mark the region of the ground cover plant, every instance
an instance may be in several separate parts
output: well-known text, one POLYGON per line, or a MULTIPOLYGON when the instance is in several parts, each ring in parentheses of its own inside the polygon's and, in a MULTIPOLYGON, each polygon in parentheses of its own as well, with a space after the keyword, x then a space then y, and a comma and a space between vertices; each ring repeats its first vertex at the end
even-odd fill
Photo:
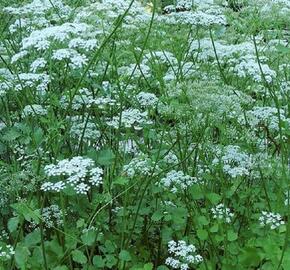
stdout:
POLYGON ((290 45, 290 0, 179 0, 175 1, 99 0, 45 0, 9 1, 1 0, 0 5, 0 258, 0 270, 130 269, 135 270, 198 269, 203 270, 252 269, 269 270, 290 270, 290 179, 289 175, 290 95, 290 45))

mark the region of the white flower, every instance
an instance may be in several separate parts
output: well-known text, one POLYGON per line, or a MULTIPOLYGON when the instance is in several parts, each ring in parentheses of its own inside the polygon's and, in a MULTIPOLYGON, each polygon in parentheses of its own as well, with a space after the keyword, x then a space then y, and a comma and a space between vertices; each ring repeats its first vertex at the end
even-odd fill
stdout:
POLYGON ((87 184, 83 183, 79 183, 81 184, 77 184, 75 187, 75 190, 77 194, 86 194, 87 192, 90 188, 87 184))
POLYGON ((32 64, 31 63, 30 70, 35 73, 38 70, 36 69, 43 68, 46 66, 47 62, 44 58, 40 58, 36 59, 32 64))
POLYGON ((173 152, 169 152, 166 156, 164 156, 163 160, 168 164, 178 164, 179 161, 178 158, 173 152))
POLYGON ((187 269, 191 269, 192 264, 197 264, 203 261, 203 257, 197 254, 196 253, 196 248, 193 244, 187 245, 185 241, 181 240, 177 241, 172 240, 168 242, 168 252, 171 256, 166 259, 165 264, 166 264, 174 269, 180 269, 182 270, 187 269))
POLYGON ((252 57, 247 57, 244 59, 232 69, 234 70, 232 71, 236 72, 239 77, 244 77, 251 76, 254 81, 259 82, 263 82, 264 78, 268 83, 271 83, 276 76, 277 75, 275 71, 270 68, 267 64, 260 63, 260 67, 258 62, 252 57))
POLYGON ((0 246, 0 260, 7 260, 11 259, 11 258, 15 253, 14 248, 10 245, 3 245, 5 246, 0 246))
POLYGON ((39 115, 42 116, 47 115, 47 109, 45 108, 41 105, 35 104, 31 104, 33 105, 28 105, 24 107, 22 114, 23 117, 39 115))
MULTIPOLYGON (((279 116, 278 114, 279 112, 277 108, 268 106, 260 107, 257 106, 252 108, 252 110, 247 111, 246 114, 246 119, 247 121, 241 117, 240 116, 239 121, 243 124, 244 124, 248 123, 251 127, 252 128, 257 128, 265 126, 269 128, 272 131, 278 131, 279 129, 279 116)), ((287 118, 285 112, 281 107, 280 112, 280 119, 282 122, 290 124, 290 118, 287 118)))
POLYGON ((20 60, 25 57, 28 53, 28 51, 24 50, 23 51, 19 51, 21 52, 14 54, 16 55, 13 55, 11 59, 11 63, 15 63, 19 60, 20 60))
MULTIPOLYGON (((85 106, 89 107, 92 104, 93 100, 93 96, 91 92, 86 88, 81 88, 75 96, 72 102, 72 107, 74 110, 78 110, 85 106)), ((60 104, 61 102, 62 107, 66 108, 70 102, 69 103, 70 97, 65 95, 61 97, 60 104)))
POLYGON ((270 212, 262 211, 262 213, 259 219, 260 223, 260 225, 264 227, 265 226, 270 226, 270 229, 274 230, 275 229, 282 225, 286 224, 285 223, 282 218, 280 214, 270 212))
POLYGON ((167 173, 166 177, 162 178, 160 182, 160 185, 165 188, 170 190, 171 192, 176 193, 179 189, 184 190, 192 185, 197 183, 198 182, 197 178, 189 176, 190 175, 186 175, 181 171, 177 171, 173 170, 168 173, 167 173))
POLYGON ((66 23, 56 26, 52 26, 44 28, 40 30, 35 30, 27 37, 22 40, 22 46, 21 50, 33 49, 34 48, 39 51, 48 49, 53 41, 65 42, 65 40, 70 38, 70 35, 79 35, 86 32, 89 28, 89 25, 82 23, 66 23))
POLYGON ((59 61, 64 60, 69 60, 70 62, 70 66, 73 68, 80 68, 87 63, 87 59, 85 55, 80 54, 76 51, 73 49, 58 49, 53 52, 52 59, 59 60, 59 61))
POLYGON ((102 183, 102 179, 103 171, 101 168, 95 167, 97 168, 92 168, 90 171, 90 177, 89 182, 94 186, 98 186, 102 183))
POLYGON ((61 0, 54 0, 53 5, 50 0, 33 0, 33 1, 22 6, 18 7, 7 7, 2 10, 10 14, 25 16, 23 15, 29 15, 34 14, 32 15, 39 16, 44 14, 49 10, 57 8, 59 12, 63 14, 68 13, 69 13, 70 9, 69 7, 64 5, 61 0))
POLYGON ((44 223, 47 228, 50 228, 63 225, 63 214, 61 210, 58 205, 54 205, 54 204, 47 207, 43 208, 42 213, 41 215, 44 223))
POLYGON ((251 157, 246 154, 247 153, 242 152, 239 146, 227 145, 224 149, 221 157, 219 158, 215 158, 213 161, 213 165, 216 165, 220 163, 223 167, 223 171, 227 174, 231 176, 233 178, 235 178, 239 176, 246 176, 250 174, 250 170, 252 166, 252 164, 251 157))
POLYGON ((93 159, 77 156, 70 159, 65 159, 60 161, 56 164, 45 165, 44 171, 47 176, 51 177, 58 176, 56 177, 64 176, 67 180, 56 182, 58 183, 47 182, 42 185, 41 189, 45 191, 54 191, 58 192, 68 186, 71 185, 78 194, 86 194, 87 191, 91 189, 91 186, 98 186, 102 184, 102 178, 103 170, 100 168, 94 167, 94 163, 93 159))
POLYGON ((31 88, 36 87, 40 94, 44 93, 47 89, 48 84, 50 83, 50 76, 44 73, 37 73, 39 74, 33 73, 20 73, 17 77, 15 74, 15 81, 18 82, 20 81, 20 83, 15 85, 15 90, 19 91, 26 87, 31 88))
POLYGON ((72 39, 69 43, 69 48, 74 49, 78 48, 82 49, 86 49, 84 50, 88 51, 92 50, 96 48, 98 43, 96 39, 90 39, 88 40, 81 38, 78 38, 80 37, 72 39))
POLYGON ((156 94, 151 93, 141 92, 136 96, 138 101, 140 105, 144 107, 153 106, 157 104, 158 100, 158 98, 154 95, 156 94))
POLYGON ((160 169, 159 168, 158 166, 154 166, 154 163, 146 156, 141 154, 141 155, 132 159, 129 164, 128 164, 123 167, 123 171, 128 177, 132 178, 139 175, 144 176, 148 176, 155 172, 156 172, 160 169))
POLYGON ((147 119, 147 112, 141 112, 137 109, 135 109, 129 108, 131 109, 124 110, 121 114, 121 120, 119 116, 117 116, 113 117, 112 120, 107 121, 107 125, 111 126, 115 128, 119 128, 119 120, 120 120, 121 127, 123 126, 126 128, 130 128, 132 127, 137 130, 141 130, 145 124, 146 125, 153 123, 151 121, 147 119))
POLYGON ((123 66, 119 68, 118 67, 118 72, 122 75, 128 77, 132 76, 134 78, 144 77, 147 78, 151 77, 151 71, 149 66, 143 63, 139 64, 141 65, 131 64, 128 66, 123 66))
POLYGON ((75 121, 74 120, 71 128, 70 131, 71 136, 79 140, 82 138, 84 140, 89 140, 96 141, 101 135, 100 131, 97 129, 96 124, 89 121, 87 122, 85 121, 80 123, 75 121))
POLYGON ((213 208, 211 208, 211 211, 213 215, 213 218, 216 219, 222 220, 226 222, 226 223, 230 223, 231 222, 234 215, 229 208, 226 208, 223 203, 219 204, 213 208))
POLYGON ((41 187, 41 190, 46 191, 51 191, 58 192, 62 191, 65 187, 65 183, 63 181, 59 181, 55 183, 47 182, 43 183, 41 187))

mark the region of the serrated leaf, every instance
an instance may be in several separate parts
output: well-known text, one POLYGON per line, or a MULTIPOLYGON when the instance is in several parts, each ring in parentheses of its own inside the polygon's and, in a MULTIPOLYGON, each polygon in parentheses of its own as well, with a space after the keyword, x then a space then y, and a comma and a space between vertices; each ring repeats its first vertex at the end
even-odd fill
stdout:
POLYGON ((164 214, 160 211, 155 211, 152 216, 151 219, 156 222, 161 220, 163 218, 164 214))
POLYGON ((87 258, 82 251, 78 250, 74 250, 73 252, 72 250, 72 257, 73 261, 77 262, 78 263, 83 264, 87 263, 87 258))
POLYGON ((36 223, 37 224, 39 224, 40 218, 40 216, 39 209, 34 210, 28 205, 26 203, 20 202, 21 203, 16 203, 11 205, 12 208, 15 209, 18 214, 23 216, 25 219, 26 220, 30 222, 32 221, 36 223))
POLYGON ((204 226, 209 224, 209 220, 204 216, 199 216, 198 219, 198 223, 199 221, 200 225, 204 226))
POLYGON ((11 128, 7 130, 2 137, 3 140, 8 141, 13 141, 17 139, 17 138, 21 136, 21 133, 15 128, 11 128))
POLYGON ((210 233, 211 232, 213 233, 218 232, 219 229, 218 224, 214 224, 210 229, 210 233))
POLYGON ((236 232, 235 234, 235 232, 230 230, 230 231, 227 232, 227 238, 229 242, 234 241, 238 239, 238 236, 236 232))
POLYGON ((36 244, 40 243, 41 239, 41 236, 40 231, 41 230, 37 229, 32 232, 26 235, 25 238, 24 242, 27 247, 35 246, 36 244))
POLYGON ((217 204, 221 199, 221 196, 215 193, 210 193, 206 194, 207 199, 211 201, 210 202, 213 204, 217 204))
POLYGON ((117 260, 115 256, 111 255, 107 255, 106 258, 106 266, 110 268, 111 268, 117 264, 117 260))
POLYGON ((86 231, 82 234, 81 239, 84 244, 89 246, 91 245, 95 242, 96 236, 96 231, 92 230, 88 230, 86 231))
POLYGON ((144 265, 143 269, 146 270, 152 270, 154 266, 152 263, 148 263, 144 265))
POLYGON ((103 256, 99 256, 97 255, 93 257, 93 265, 99 268, 103 268, 105 265, 105 260, 101 257, 103 256))
POLYGON ((7 224, 9 232, 11 232, 11 233, 17 230, 19 223, 19 217, 13 217, 8 220, 8 226, 7 224))
POLYGON ((82 227, 85 225, 85 220, 83 219, 78 219, 76 225, 77 223, 77 228, 81 228, 82 227))
POLYGON ((64 266, 58 266, 52 269, 55 270, 69 270, 69 268, 68 267, 63 265, 64 266))
POLYGON ((127 261, 126 262, 131 260, 131 256, 129 252, 125 250, 121 250, 121 252, 119 254, 119 259, 123 261, 127 261))
POLYGON ((15 259, 17 266, 19 266, 20 269, 25 269, 27 261, 29 257, 30 253, 28 248, 24 246, 18 245, 15 250, 15 259))
POLYGON ((208 238, 208 234, 206 230, 202 229, 198 229, 197 231, 197 235, 199 239, 203 241, 207 239, 208 238))
POLYGON ((257 249, 252 247, 246 247, 241 253, 239 256, 240 263, 248 268, 250 266, 254 266, 254 267, 259 265, 261 260, 259 253, 257 249))

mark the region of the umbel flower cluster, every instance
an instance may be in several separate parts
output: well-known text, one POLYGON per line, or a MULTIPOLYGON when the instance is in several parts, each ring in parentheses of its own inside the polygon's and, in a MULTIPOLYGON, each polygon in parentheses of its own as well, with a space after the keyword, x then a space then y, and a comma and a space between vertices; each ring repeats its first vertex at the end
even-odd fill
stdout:
POLYGON ((163 187, 170 190, 171 192, 175 193, 179 190, 184 190, 194 184, 198 183, 198 182, 197 178, 187 175, 186 175, 181 171, 177 171, 173 170, 169 172, 168 172, 165 177, 161 179, 160 184, 163 187))
POLYGON ((153 176, 157 173, 159 169, 158 165, 147 156, 145 154, 141 154, 131 160, 129 164, 125 165, 124 164, 123 171, 129 178, 132 178, 136 176, 142 176, 144 177, 153 176))
POLYGON ((14 248, 10 245, 5 245, 7 246, 0 246, 0 261, 2 260, 6 261, 4 260, 9 260, 15 253, 15 252, 14 248))
POLYGON ((216 206, 212 208, 211 209, 212 214, 214 219, 218 219, 227 223, 229 223, 231 222, 234 215, 229 208, 225 207, 226 206, 222 203, 221 203, 216 206))
POLYGON ((47 176, 52 178, 55 177, 64 177, 64 180, 60 180, 56 182, 46 182, 42 184, 41 189, 44 191, 50 191, 59 192, 69 186, 73 187, 77 194, 85 194, 93 187, 99 187, 102 183, 102 179, 103 171, 100 167, 95 167, 93 159, 78 156, 71 159, 65 159, 60 161, 56 164, 52 164, 44 166, 44 171, 47 176))
POLYGON ((61 227, 63 224, 63 216, 67 213, 62 213, 62 212, 58 205, 50 205, 50 206, 43 208, 42 213, 42 215, 41 215, 46 228, 61 227))
MULTIPOLYGON (((241 151, 239 146, 235 146, 229 145, 223 150, 223 152, 220 159, 216 158, 213 161, 213 165, 221 163, 223 168, 224 172, 229 175, 233 178, 235 178, 239 176, 249 175, 252 164, 251 159, 247 154, 241 151)), ((220 150, 217 150, 218 154, 220 154, 220 150)))
POLYGON ((191 244, 187 245, 186 241, 181 240, 177 241, 172 240, 168 242, 168 252, 171 256, 167 258, 165 262, 166 264, 174 269, 188 270, 189 269, 195 264, 197 264, 203 261, 202 255, 196 254, 196 248, 195 246, 191 244))
POLYGON ((259 219, 260 223, 261 226, 266 227, 264 226, 269 226, 271 230, 273 230, 285 224, 284 220, 283 220, 281 215, 279 214, 270 212, 262 211, 262 213, 259 219))

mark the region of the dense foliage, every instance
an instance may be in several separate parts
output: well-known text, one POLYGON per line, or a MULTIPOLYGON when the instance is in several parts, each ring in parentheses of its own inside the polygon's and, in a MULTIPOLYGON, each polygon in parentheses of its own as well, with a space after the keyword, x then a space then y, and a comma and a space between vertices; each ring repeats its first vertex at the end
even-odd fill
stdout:
POLYGON ((290 143, 290 49, 289 44, 290 0, 185 0, 169 1, 105 0, 54 0, 4 1, 0 3, 0 226, 0 270, 34 270, 103 269, 160 270, 173 269, 228 270, 233 269, 290 270, 290 209, 289 205, 290 177, 289 147, 290 143))

